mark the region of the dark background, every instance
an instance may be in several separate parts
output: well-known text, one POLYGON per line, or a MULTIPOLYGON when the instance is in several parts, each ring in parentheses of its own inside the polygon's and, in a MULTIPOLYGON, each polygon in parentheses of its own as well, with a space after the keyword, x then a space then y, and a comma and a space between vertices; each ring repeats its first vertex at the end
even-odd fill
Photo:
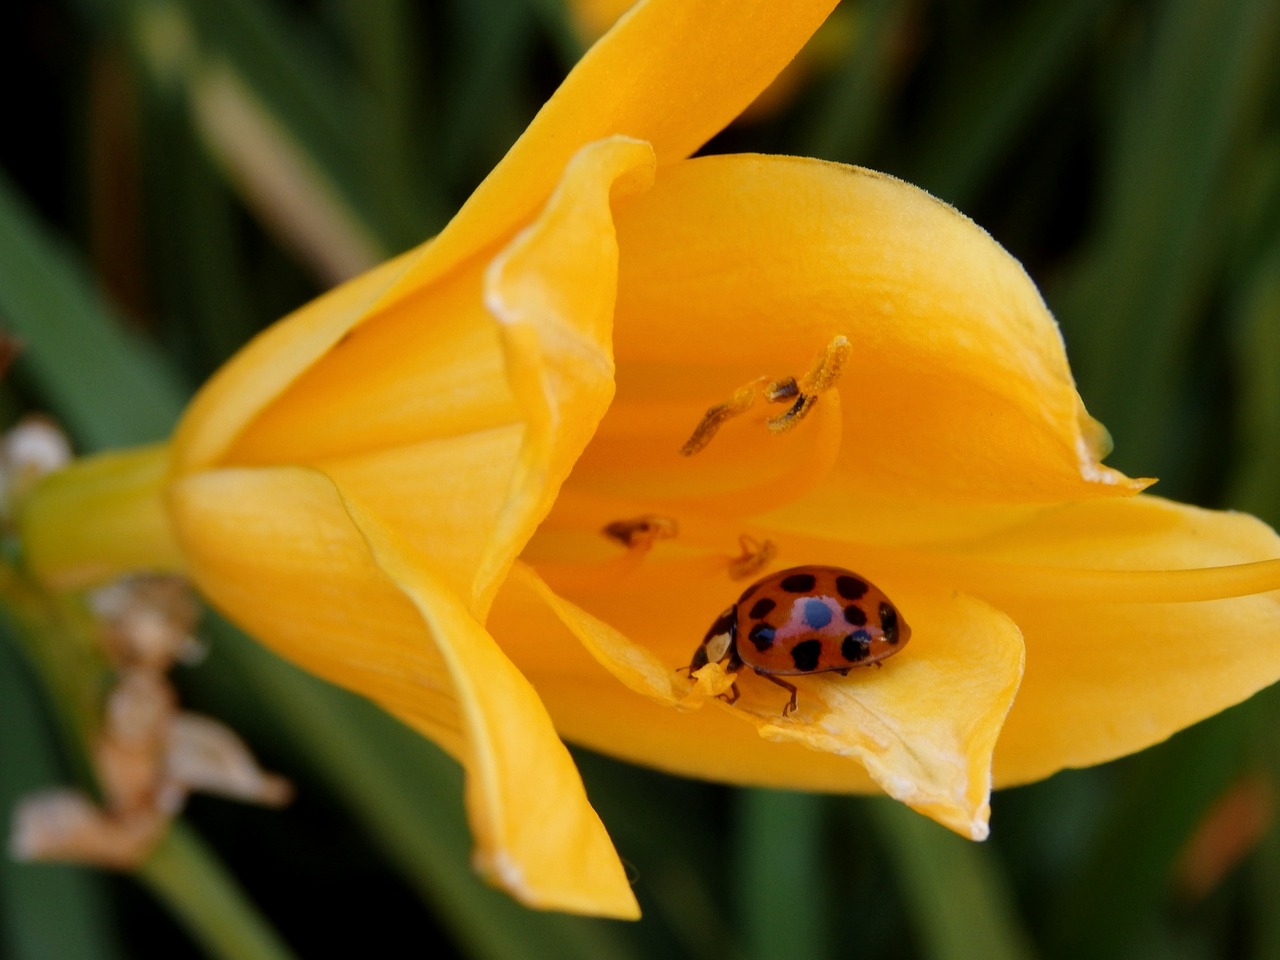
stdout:
MULTIPOLYGON (((992 840, 973 846, 886 801, 736 790, 679 780, 578 752, 588 790, 634 875, 645 918, 636 925, 533 914, 484 888, 470 876, 459 773, 433 749, 374 710, 280 664, 213 619, 206 663, 177 672, 186 704, 225 719, 300 790, 285 813, 197 797, 183 819, 299 956, 440 954, 491 958, 1111 958, 1280 958, 1280 832, 1273 817, 1280 703, 1273 690, 1136 757, 995 795, 992 840)), ((584 42, 556 0, 58 0, 7 4, 0 39, 6 123, 0 142, 0 319, 32 343, 0 390, 0 420, 47 409, 88 449, 162 438, 187 395, 250 335, 359 265, 404 249, 436 231, 514 139, 581 52, 584 42), (230 76, 309 173, 301 207, 326 203, 341 214, 335 235, 296 243, 299 208, 267 209, 254 190, 263 171, 236 167, 237 133, 214 133, 202 112, 212 78, 230 76)), ((790 89, 716 138, 706 150, 789 153, 863 164, 910 179, 968 213, 1025 263, 1061 322, 1084 401, 1115 437, 1114 467, 1161 479, 1159 494, 1280 520, 1280 73, 1280 6, 1268 0, 869 1, 845 4, 806 52, 790 89)), ((150 880, 5 862, 0 868, 0 956, 20 960, 202 955, 150 880)), ((75 779, 41 685, 12 645, 0 641, 0 816, 22 791, 75 779)))

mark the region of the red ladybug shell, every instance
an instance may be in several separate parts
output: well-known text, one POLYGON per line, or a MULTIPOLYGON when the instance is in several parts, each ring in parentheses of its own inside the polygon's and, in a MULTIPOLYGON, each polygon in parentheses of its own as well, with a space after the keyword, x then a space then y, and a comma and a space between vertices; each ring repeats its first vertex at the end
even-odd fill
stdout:
POLYGON ((839 567, 809 565, 782 570, 758 580, 712 625, 690 663, 691 674, 707 663, 727 660, 726 669, 732 673, 745 665, 793 693, 792 700, 784 714, 795 707, 795 694, 792 685, 772 678, 835 671, 846 673, 852 668, 879 662, 898 652, 910 639, 910 629, 886 594, 863 577, 839 567))

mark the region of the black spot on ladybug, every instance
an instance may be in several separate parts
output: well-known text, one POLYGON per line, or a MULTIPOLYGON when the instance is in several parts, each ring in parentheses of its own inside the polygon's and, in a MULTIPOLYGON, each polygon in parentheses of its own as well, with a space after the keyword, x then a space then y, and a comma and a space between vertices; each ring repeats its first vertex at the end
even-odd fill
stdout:
POLYGON ((842 657, 851 662, 857 662, 866 658, 870 652, 871 637, 866 630, 857 630, 844 638, 841 648, 842 657))
POLYGON ((887 643, 897 644, 899 637, 897 612, 894 607, 886 602, 880 602, 879 607, 880 622, 884 639, 887 643))
POLYGON ((816 578, 813 574, 802 573, 790 575, 782 580, 779 585, 784 591, 795 593, 806 593, 812 591, 816 584, 816 578))
POLYGON ((837 591, 844 598, 848 600, 858 600, 868 591, 867 583, 855 577, 847 575, 837 576, 836 583, 837 591))
POLYGON ((796 644, 791 651, 791 655, 796 668, 801 671, 808 672, 815 670, 818 664, 822 648, 822 641, 815 639, 810 639, 796 644))
POLYGON ((844 607, 844 615, 845 619, 850 625, 857 626, 865 626, 867 622, 866 612, 859 606, 855 604, 844 607))
POLYGON ((776 606, 775 601, 769 598, 761 598, 750 608, 749 615, 750 619, 758 620, 768 615, 776 606))
POLYGON ((713 637, 725 634, 730 634, 735 630, 736 622, 736 610, 731 607, 722 614, 715 622, 708 631, 704 638, 704 643, 713 637))
POLYGON ((769 649, 773 644, 775 636, 775 631, 773 627, 763 623, 759 623, 752 627, 748 635, 748 637, 758 651, 762 652, 769 649))
POLYGON ((804 601, 803 613, 805 622, 810 629, 819 630, 827 626, 833 618, 831 610, 821 599, 809 598, 804 601))

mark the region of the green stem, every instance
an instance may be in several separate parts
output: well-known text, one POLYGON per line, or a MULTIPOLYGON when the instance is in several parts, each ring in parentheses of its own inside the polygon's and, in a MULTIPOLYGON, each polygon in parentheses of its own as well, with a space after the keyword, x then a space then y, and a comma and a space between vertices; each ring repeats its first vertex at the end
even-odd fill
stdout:
POLYGON ((790 791, 754 789, 740 791, 736 841, 738 856, 736 900, 741 909, 741 924, 746 956, 755 960, 784 956, 798 960, 812 960, 833 954, 827 947, 826 924, 831 906, 826 899, 822 873, 824 797, 790 791))
POLYGON ((229 960, 286 960, 295 956, 243 892, 225 867, 193 832, 180 823, 174 823, 165 837, 138 870, 135 875, 184 925, 212 956, 229 960))
MULTIPOLYGON (((56 708, 71 759, 92 779, 91 745, 99 715, 108 666, 90 637, 92 628, 74 600, 45 593, 34 583, 0 563, 0 622, 8 626, 28 659, 44 694, 56 708)), ((293 956, 232 876, 195 834, 176 821, 134 875, 163 903, 213 957, 234 960, 274 960, 293 956)))
POLYGON ((991 960, 1027 960, 1034 955, 1029 938, 1019 923, 1013 900, 991 850, 957 837, 901 804, 878 797, 861 803, 857 829, 865 829, 865 813, 877 830, 898 872, 900 893, 913 918, 912 927, 918 933, 922 955, 933 960, 966 960, 976 956, 991 960))
POLYGON ((169 470, 169 453, 166 445, 155 445, 79 459, 64 469, 41 480, 19 503, 16 519, 26 567, 43 585, 59 590, 76 589, 135 571, 180 572, 184 564, 164 507, 163 493, 169 470))

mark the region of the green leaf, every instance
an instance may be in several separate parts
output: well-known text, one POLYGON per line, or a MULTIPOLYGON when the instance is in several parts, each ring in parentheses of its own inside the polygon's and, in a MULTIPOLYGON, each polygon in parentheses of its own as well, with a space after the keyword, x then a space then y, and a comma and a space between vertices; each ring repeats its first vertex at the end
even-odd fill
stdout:
POLYGON ((147 177, 148 228, 159 307, 155 312, 165 319, 163 335, 170 355, 194 374, 204 377, 229 357, 257 331, 248 280, 239 244, 241 229, 239 204, 196 140, 184 116, 152 97, 148 100, 145 167, 153 172, 147 177), (172 216, 174 208, 183 210, 184 216, 172 216))
POLYGON ((325 48, 307 21, 287 18, 274 4, 233 0, 113 0, 121 30, 155 92, 186 106, 194 130, 225 176, 268 227, 327 281, 341 280, 372 265, 403 244, 403 230, 383 218, 366 173, 363 119, 378 115, 370 106, 366 89, 325 48))
MULTIPOLYGON (((819 95, 816 109, 797 139, 803 144, 800 153, 840 162, 866 163, 882 118, 889 105, 891 75, 896 45, 904 28, 908 12, 906 5, 894 0, 872 0, 859 9, 855 19, 856 39, 839 69, 819 95)), ((833 15, 840 16, 845 7, 833 15)))
POLYGON ((431 104, 423 94, 428 81, 422 49, 426 35, 422 6, 411 0, 382 0, 374 4, 340 0, 335 10, 352 49, 368 95, 358 118, 362 148, 358 151, 362 177, 381 222, 386 223, 395 248, 412 246, 440 229, 447 218, 439 188, 439 172, 434 168, 431 141, 440 129, 431 104))
POLYGON ((467 0, 455 4, 458 21, 453 36, 454 43, 445 66, 449 84, 442 89, 442 110, 440 120, 440 166, 445 183, 468 193, 478 182, 477 174, 494 165, 514 142, 539 105, 523 96, 522 68, 530 46, 532 13, 525 4, 491 0, 467 0))
POLYGON ((1174 0, 1158 11, 1149 56, 1132 65, 1134 78, 1115 120, 1112 150, 1103 185, 1103 215, 1085 257, 1052 298, 1072 344, 1082 395, 1116 438, 1117 465, 1135 472, 1177 477, 1185 469, 1186 429, 1176 411, 1183 392, 1183 370, 1193 363, 1193 339, 1214 271, 1222 264, 1225 231, 1217 216, 1217 205, 1229 171, 1233 146, 1250 137, 1263 101, 1270 95, 1280 9, 1268 0, 1233 0, 1208 6, 1197 0, 1174 0))
POLYGON ((16 370, 31 379, 47 404, 56 410, 75 439, 90 447, 124 446, 161 439, 170 432, 187 392, 151 345, 129 331, 99 299, 74 258, 46 231, 4 178, 0 175, 0 311, 6 328, 26 345, 16 370))
MULTIPOLYGON (((0 857, 0 954, 11 960, 114 960, 123 956, 110 915, 104 879, 88 869, 56 864, 19 863, 7 855, 0 857)), ((35 791, 62 785, 66 774, 59 761, 59 741, 50 728, 39 693, 32 678, 6 631, 0 631, 0 756, 0 833, 9 831, 16 802, 35 791)))
MULTIPOLYGON (((1241 954, 1257 960, 1270 960, 1280 955, 1280 912, 1275 909, 1280 900, 1280 819, 1273 816, 1270 827, 1262 838, 1249 871, 1249 905, 1255 928, 1251 951, 1241 954)), ((1254 732, 1253 745, 1260 758, 1255 763, 1274 791, 1280 780, 1280 697, 1274 688, 1260 695, 1259 722, 1254 732)))
POLYGON ((1240 378, 1240 394, 1238 418, 1238 460, 1230 504, 1257 514, 1275 524, 1280 524, 1280 488, 1275 480, 1280 474, 1280 303, 1280 232, 1274 242, 1257 260, 1253 274, 1241 286, 1237 302, 1234 306, 1236 333, 1235 343, 1236 365, 1240 378))
POLYGON ((1253 701, 1206 721, 1124 763, 1125 784, 1117 800, 1112 804, 1081 869, 1070 879, 1055 905, 1052 955, 1065 959, 1080 957, 1103 960, 1133 956, 1133 943, 1153 919, 1168 893, 1174 862, 1194 829, 1241 768, 1243 751, 1250 728, 1250 715, 1259 701, 1253 701))
POLYGON ((1069 68, 1082 58, 1099 22, 1117 5, 1115 0, 1079 0, 1067 3, 1045 0, 1038 3, 1013 7, 1011 22, 988 37, 979 49, 966 54, 962 68, 935 85, 936 95, 919 123, 924 138, 911 151, 916 160, 908 166, 905 177, 951 203, 964 207, 997 171, 996 159, 1003 157, 1011 141, 1021 133, 1069 74, 1069 68))
POLYGON ((738 856, 736 901, 746 956, 760 960, 784 956, 796 960, 816 960, 829 954, 825 928, 832 909, 828 904, 822 858, 825 798, 818 795, 759 789, 739 790, 736 852, 738 856))
POLYGON ((212 957, 224 960, 289 960, 294 956, 223 865, 193 832, 180 822, 173 822, 167 833, 138 870, 137 878, 182 921, 187 930, 202 944, 212 957))
POLYGON ((1022 960, 1034 956, 1027 935, 1019 925, 1011 896, 995 858, 988 849, 960 837, 897 802, 883 797, 866 801, 858 809, 868 811, 889 853, 889 859, 899 878, 898 889, 912 920, 924 956, 932 960, 1022 960))

